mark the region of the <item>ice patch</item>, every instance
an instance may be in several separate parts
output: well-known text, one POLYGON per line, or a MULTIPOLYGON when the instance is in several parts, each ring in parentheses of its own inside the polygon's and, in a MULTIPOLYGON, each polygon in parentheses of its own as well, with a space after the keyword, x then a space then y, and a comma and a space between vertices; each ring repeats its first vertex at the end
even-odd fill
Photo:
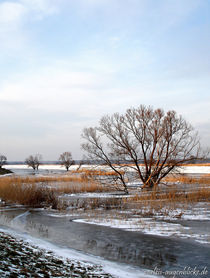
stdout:
POLYGON ((191 238, 201 243, 209 243, 209 236, 202 234, 192 233, 190 227, 185 227, 178 223, 173 223, 161 221, 150 218, 144 218, 138 219, 134 218, 126 220, 122 219, 123 220, 115 219, 95 219, 75 219, 72 221, 80 223, 93 224, 102 226, 106 226, 114 228, 117 228, 130 231, 138 231, 146 234, 162 236, 167 237, 175 236, 176 237, 187 238, 191 238))

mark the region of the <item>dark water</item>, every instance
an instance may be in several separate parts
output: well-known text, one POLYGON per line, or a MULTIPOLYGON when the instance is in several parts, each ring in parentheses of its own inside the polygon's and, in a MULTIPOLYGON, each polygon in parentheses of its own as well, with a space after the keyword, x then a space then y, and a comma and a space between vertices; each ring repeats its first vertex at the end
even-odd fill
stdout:
MULTIPOLYGON (((51 217, 45 210, 40 211, 15 209, 16 210, 7 210, 1 211, 0 218, 0 224, 8 227, 12 227, 19 231, 26 232, 31 235, 46 240, 62 247, 68 247, 105 258, 112 261, 121 262, 150 269, 157 267, 163 270, 182 270, 186 267, 194 268, 195 266, 199 269, 206 267, 210 270, 210 247, 188 240, 175 239, 150 235, 146 235, 139 232, 123 231, 124 230, 100 226, 73 222, 70 217, 51 217)), ((186 275, 183 277, 195 277, 191 275, 186 275)), ((210 277, 210 276, 202 276, 204 277, 210 277)))

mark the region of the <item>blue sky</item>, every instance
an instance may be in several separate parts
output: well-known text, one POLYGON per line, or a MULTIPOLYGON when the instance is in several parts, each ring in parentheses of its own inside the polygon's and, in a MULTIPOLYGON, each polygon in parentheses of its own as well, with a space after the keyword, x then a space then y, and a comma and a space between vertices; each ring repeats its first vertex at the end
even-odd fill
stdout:
POLYGON ((0 106, 1 127, 0 146, 0 153, 5 154, 9 160, 24 160, 29 154, 42 153, 44 160, 56 160, 63 151, 71 151, 75 159, 81 158, 81 132, 84 127, 95 125, 104 114, 124 111, 129 107, 143 104, 168 110, 173 109, 184 116, 199 132, 203 145, 208 146, 210 138, 210 1, 206 0, 68 0, 1 0, 0 5, 0 106))

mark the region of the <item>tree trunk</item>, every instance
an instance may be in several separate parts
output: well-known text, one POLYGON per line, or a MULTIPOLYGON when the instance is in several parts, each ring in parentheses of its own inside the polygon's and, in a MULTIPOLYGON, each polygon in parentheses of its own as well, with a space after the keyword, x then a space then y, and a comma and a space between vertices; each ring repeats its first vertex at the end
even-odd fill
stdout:
POLYGON ((154 189, 152 188, 156 187, 157 183, 157 178, 155 178, 151 177, 148 181, 147 179, 145 183, 144 181, 143 188, 147 188, 154 189))

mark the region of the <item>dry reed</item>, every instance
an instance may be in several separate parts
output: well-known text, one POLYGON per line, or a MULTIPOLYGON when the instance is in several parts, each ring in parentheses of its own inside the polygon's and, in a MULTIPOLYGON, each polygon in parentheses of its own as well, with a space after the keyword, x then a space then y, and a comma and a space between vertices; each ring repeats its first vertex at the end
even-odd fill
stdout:
POLYGON ((202 177, 194 177, 190 176, 182 175, 169 176, 164 179, 164 182, 178 182, 184 184, 203 184, 210 185, 210 175, 208 174, 204 174, 206 175, 202 175, 202 177))
POLYGON ((87 179, 84 177, 77 176, 73 176, 43 177, 27 177, 13 176, 11 177, 2 177, 0 180, 0 198, 4 200, 25 205, 36 206, 48 204, 52 204, 55 208, 56 196, 60 194, 66 194, 90 192, 105 192, 110 191, 110 187, 100 184, 93 180, 87 179))
POLYGON ((13 178, 1 178, 0 181, 0 198, 6 201, 12 202, 13 203, 17 203, 30 206, 33 207, 38 207, 48 205, 50 205, 55 208, 57 205, 57 199, 53 191, 43 186, 38 186, 34 183, 23 184, 20 178, 20 180, 16 178, 12 179, 13 178))

